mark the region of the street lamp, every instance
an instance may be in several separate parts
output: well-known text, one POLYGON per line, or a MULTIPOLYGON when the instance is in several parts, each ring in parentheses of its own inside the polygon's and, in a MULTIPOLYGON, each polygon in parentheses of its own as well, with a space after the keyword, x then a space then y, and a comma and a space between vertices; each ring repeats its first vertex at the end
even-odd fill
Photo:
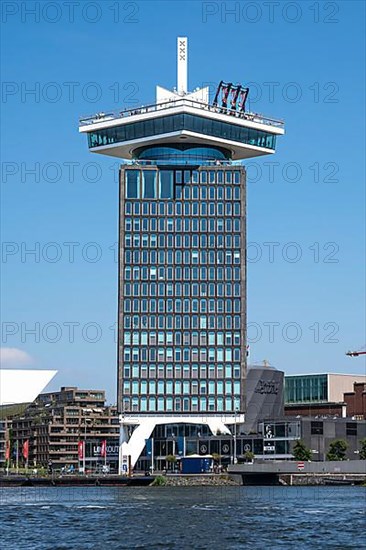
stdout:
POLYGON ((172 445, 173 449, 172 449, 173 451, 172 453, 175 457, 176 451, 176 444, 175 433, 173 433, 171 434, 172 440, 172 445))
POLYGON ((236 464, 237 462, 237 407, 235 407, 234 414, 234 425, 233 444, 233 463, 236 464))
POLYGON ((84 438, 83 457, 83 472, 85 476, 86 474, 86 431, 88 422, 92 423, 92 419, 88 418, 84 418, 84 438))

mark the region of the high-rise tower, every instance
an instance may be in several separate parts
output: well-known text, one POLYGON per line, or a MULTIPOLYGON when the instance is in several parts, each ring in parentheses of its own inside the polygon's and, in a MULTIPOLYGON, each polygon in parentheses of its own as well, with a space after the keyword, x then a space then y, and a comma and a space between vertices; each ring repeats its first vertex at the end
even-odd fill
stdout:
POLYGON ((220 81, 214 100, 210 104, 208 87, 187 92, 187 38, 178 38, 178 83, 174 92, 158 86, 155 104, 115 113, 102 113, 80 120, 80 131, 87 134, 90 151, 126 159, 120 170, 119 291, 118 302, 118 405, 121 416, 121 453, 134 467, 157 425, 175 425, 175 431, 185 435, 184 426, 205 428, 209 434, 230 434, 229 425, 244 421, 246 364, 246 180, 244 167, 236 161, 275 152, 276 135, 284 134, 283 122, 245 111, 248 88, 220 81))

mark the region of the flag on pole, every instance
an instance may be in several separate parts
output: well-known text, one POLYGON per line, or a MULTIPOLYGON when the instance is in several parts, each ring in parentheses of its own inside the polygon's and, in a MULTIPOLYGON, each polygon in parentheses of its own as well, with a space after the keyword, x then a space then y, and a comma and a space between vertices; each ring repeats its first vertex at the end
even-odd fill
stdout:
POLYGON ((25 440, 23 444, 22 450, 22 454, 24 459, 27 460, 29 455, 29 440, 25 440))
POLYGON ((83 441, 79 441, 78 444, 78 457, 79 459, 83 459, 84 455, 84 443, 83 441))
POLYGON ((10 440, 8 440, 6 441, 5 454, 5 461, 9 461, 10 459, 10 440))
POLYGON ((101 450, 100 455, 101 453, 101 457, 106 457, 107 455, 107 442, 106 440, 102 440, 101 445, 101 450))

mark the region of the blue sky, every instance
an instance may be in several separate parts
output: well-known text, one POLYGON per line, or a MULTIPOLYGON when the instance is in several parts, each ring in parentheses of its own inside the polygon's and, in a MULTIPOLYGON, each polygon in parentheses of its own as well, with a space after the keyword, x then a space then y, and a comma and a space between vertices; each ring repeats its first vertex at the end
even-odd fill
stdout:
POLYGON ((176 36, 189 37, 189 88, 223 80, 250 84, 251 110, 286 120, 286 135, 278 141, 277 154, 248 163, 248 331, 252 361, 266 360, 289 373, 329 371, 364 374, 363 358, 348 359, 343 352, 365 346, 365 265, 364 110, 364 2, 106 2, 80 2, 72 12, 69 3, 24 2, 2 2, 2 213, 2 347, 9 348, 4 353, 4 365, 58 369, 52 388, 62 385, 107 388, 109 400, 115 402, 116 362, 115 328, 117 301, 117 266, 115 258, 117 235, 118 194, 115 159, 89 154, 85 137, 78 134, 78 116, 154 101, 156 83, 172 89, 176 78, 176 36))

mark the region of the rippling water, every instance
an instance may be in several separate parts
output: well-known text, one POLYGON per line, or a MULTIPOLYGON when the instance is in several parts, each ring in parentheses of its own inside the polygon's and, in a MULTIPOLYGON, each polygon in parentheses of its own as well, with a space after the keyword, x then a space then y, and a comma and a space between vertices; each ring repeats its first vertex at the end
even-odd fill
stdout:
POLYGON ((301 550, 310 548, 323 549, 364 549, 366 540, 366 487, 190 487, 170 488, 166 487, 144 488, 30 488, 9 488, 0 490, 0 550, 36 549, 61 550, 156 548, 173 549, 264 549, 281 548, 301 550))

